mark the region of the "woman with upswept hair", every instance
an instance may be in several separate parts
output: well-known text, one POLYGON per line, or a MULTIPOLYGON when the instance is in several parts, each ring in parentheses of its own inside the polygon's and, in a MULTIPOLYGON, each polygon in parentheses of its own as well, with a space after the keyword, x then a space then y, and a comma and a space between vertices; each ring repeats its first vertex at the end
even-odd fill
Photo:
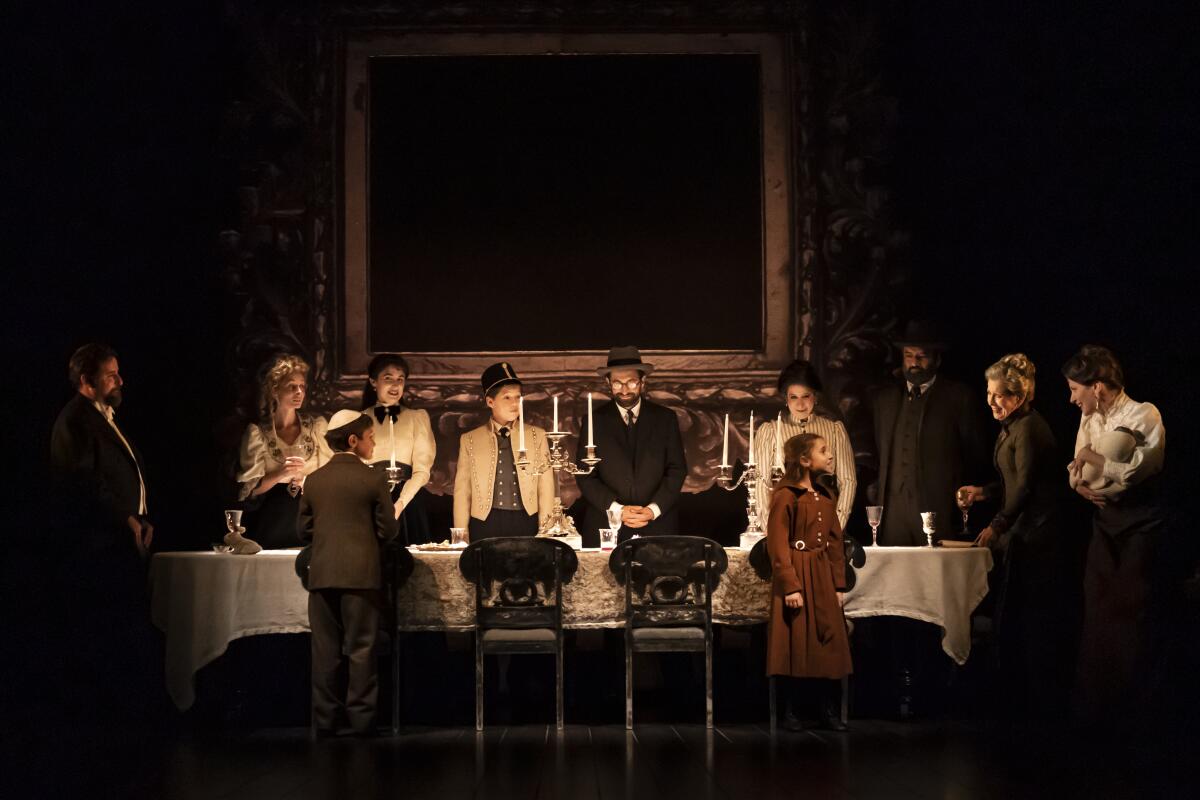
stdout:
POLYGON ((247 425, 239 449, 239 498, 245 511, 243 519, 247 537, 270 549, 297 547, 301 545, 297 529, 299 498, 305 477, 329 461, 332 454, 325 439, 327 422, 323 417, 300 413, 307 394, 308 364, 298 356, 285 354, 276 357, 261 370, 259 384, 259 420, 247 425))
POLYGON ((839 522, 845 528, 853 506, 857 485, 854 451, 844 424, 830 415, 821 402, 822 383, 810 362, 796 359, 782 370, 778 379, 778 392, 786 407, 777 418, 763 423, 755 432, 755 458, 760 470, 756 488, 758 513, 763 531, 767 528, 771 503, 770 469, 783 454, 776 452, 777 441, 780 445, 793 437, 805 433, 817 434, 827 442, 832 458, 829 471, 830 489, 836 488, 834 496, 839 522))
POLYGON ((968 508, 978 500, 994 500, 999 509, 975 539, 977 544, 994 548, 1001 566, 996 581, 995 621, 1002 707, 1015 716, 1045 718, 1061 714, 1070 662, 1062 644, 1067 640, 1067 605, 1064 582, 1069 552, 1061 523, 1061 506, 1065 496, 1053 433, 1043 417, 1033 408, 1036 372, 1033 362, 1021 352, 1004 356, 985 371, 987 404, 1001 428, 992 453, 997 479, 985 486, 963 486, 958 489, 958 501, 968 508))
POLYGON ((384 470, 394 462, 400 471, 401 482, 392 489, 392 497, 396 516, 401 522, 400 539, 407 544, 425 543, 433 540, 421 489, 429 482, 436 453, 436 444, 428 412, 404 406, 405 391, 409 375, 409 364, 400 354, 379 354, 372 359, 368 367, 361 408, 373 420, 376 445, 373 458, 376 469, 384 470))

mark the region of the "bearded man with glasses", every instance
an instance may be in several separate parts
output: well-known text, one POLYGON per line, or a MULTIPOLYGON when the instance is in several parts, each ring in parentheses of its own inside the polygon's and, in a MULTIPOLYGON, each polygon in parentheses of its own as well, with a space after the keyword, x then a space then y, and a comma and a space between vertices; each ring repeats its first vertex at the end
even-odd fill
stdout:
MULTIPOLYGON (((615 347, 610 350, 606 366, 597 369, 598 374, 606 378, 613 400, 596 408, 594 416, 594 442, 601 461, 590 475, 577 477, 577 483, 586 502, 584 518, 579 528, 585 547, 598 547, 600 527, 610 527, 610 520, 619 520, 618 540, 623 541, 635 535, 678 534, 677 501, 687 473, 687 469, 678 422, 674 411, 644 399, 646 378, 654 369, 654 365, 643 362, 636 347, 615 347)), ((580 437, 579 458, 588 438, 584 430, 580 437)))

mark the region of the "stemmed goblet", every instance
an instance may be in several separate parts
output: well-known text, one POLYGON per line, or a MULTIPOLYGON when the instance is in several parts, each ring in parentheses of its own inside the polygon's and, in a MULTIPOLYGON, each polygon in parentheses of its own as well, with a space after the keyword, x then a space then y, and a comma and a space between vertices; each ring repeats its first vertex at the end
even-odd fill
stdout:
POLYGON ((872 539, 871 546, 878 546, 877 541, 877 531, 882 519, 883 506, 867 506, 866 510, 868 522, 872 530, 872 539))
POLYGON ((970 490, 966 487, 962 487, 957 490, 956 495, 956 502, 962 513, 963 525, 963 533, 965 538, 969 531, 968 527, 969 513, 972 502, 972 496, 970 490))

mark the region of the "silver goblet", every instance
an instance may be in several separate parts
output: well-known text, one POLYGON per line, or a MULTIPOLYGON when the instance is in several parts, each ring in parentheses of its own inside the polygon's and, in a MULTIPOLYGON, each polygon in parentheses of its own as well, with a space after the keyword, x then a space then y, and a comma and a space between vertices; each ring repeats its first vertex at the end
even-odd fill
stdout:
POLYGON ((928 547, 933 547, 933 538, 936 531, 936 512, 920 512, 920 516, 922 521, 922 529, 926 536, 928 547))

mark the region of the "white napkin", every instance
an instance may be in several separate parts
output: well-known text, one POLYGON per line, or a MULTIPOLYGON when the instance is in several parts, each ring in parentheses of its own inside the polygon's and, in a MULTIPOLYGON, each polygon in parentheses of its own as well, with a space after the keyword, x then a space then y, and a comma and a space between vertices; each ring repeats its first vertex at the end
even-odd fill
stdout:
POLYGON ((264 549, 258 543, 243 536, 246 529, 243 527, 238 527, 235 531, 227 534, 224 538, 224 543, 233 547, 232 554, 249 555, 256 554, 264 549))

